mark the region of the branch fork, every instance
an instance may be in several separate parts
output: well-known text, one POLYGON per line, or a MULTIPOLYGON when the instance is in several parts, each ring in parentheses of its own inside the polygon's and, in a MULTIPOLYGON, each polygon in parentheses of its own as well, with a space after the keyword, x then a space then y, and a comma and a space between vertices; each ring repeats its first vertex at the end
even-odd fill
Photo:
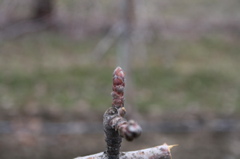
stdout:
POLYGON ((128 159, 137 158, 150 159, 148 158, 155 159, 171 159, 170 148, 174 146, 169 146, 166 144, 159 146, 142 150, 120 153, 120 149, 122 140, 124 138, 129 141, 133 140, 141 135, 142 129, 134 120, 127 121, 124 117, 126 113, 126 110, 124 106, 124 95, 125 79, 125 75, 121 67, 117 67, 113 73, 113 82, 112 91, 111 95, 113 99, 112 106, 105 111, 103 118, 103 123, 105 135, 105 140, 107 144, 107 149, 105 152, 83 157, 79 157, 75 159, 128 159))

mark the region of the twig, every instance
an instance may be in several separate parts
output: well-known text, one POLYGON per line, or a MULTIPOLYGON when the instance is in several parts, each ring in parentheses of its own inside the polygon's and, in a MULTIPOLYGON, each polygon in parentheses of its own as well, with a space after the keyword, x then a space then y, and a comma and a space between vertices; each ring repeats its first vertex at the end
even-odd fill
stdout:
POLYGON ((104 131, 106 136, 105 140, 107 144, 107 149, 106 153, 109 159, 117 159, 119 156, 120 146, 121 148, 122 137, 126 138, 128 141, 132 141, 134 138, 138 137, 141 133, 141 128, 135 121, 131 120, 129 122, 125 119, 123 118, 126 113, 126 111, 124 107, 124 93, 125 81, 125 77, 124 73, 120 67, 117 67, 113 73, 113 85, 112 90, 113 90, 111 94, 113 98, 112 108, 111 106, 106 112, 105 111, 103 123, 104 127, 104 131))
POLYGON ((170 148, 174 146, 169 146, 166 144, 159 146, 142 150, 120 153, 120 149, 122 140, 124 138, 129 141, 131 141, 141 135, 142 130, 140 126, 133 120, 127 121, 124 117, 126 113, 126 109, 124 107, 124 95, 125 79, 125 75, 123 71, 119 66, 113 71, 113 82, 112 93, 111 93, 113 100, 112 106, 105 111, 103 118, 103 123, 105 135, 106 136, 105 140, 107 144, 107 150, 104 152, 88 156, 75 158, 78 159, 133 159, 140 158, 147 159, 151 158, 152 159, 171 159, 170 148))
MULTIPOLYGON (((134 151, 124 152, 120 153, 119 158, 120 159, 171 159, 171 156, 170 149, 173 147, 177 145, 170 145, 164 144, 162 145, 150 148, 134 151)), ((74 159, 107 159, 106 153, 102 152, 103 153, 98 153, 96 154, 83 157, 78 157, 74 159)))

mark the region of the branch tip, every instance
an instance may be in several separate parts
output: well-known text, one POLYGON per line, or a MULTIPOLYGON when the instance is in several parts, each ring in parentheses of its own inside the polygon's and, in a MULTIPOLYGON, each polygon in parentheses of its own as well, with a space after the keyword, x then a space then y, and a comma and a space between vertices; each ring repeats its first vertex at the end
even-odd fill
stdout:
POLYGON ((118 67, 114 70, 113 75, 113 81, 112 92, 111 94, 113 98, 113 101, 112 106, 118 109, 122 107, 124 107, 124 94, 125 80, 124 82, 125 75, 121 67, 118 67))
POLYGON ((173 148, 174 147, 178 146, 178 144, 174 144, 176 145, 168 145, 169 150, 173 148))
POLYGON ((124 77, 125 75, 122 68, 118 66, 118 68, 117 66, 113 73, 113 75, 118 75, 116 76, 124 77))

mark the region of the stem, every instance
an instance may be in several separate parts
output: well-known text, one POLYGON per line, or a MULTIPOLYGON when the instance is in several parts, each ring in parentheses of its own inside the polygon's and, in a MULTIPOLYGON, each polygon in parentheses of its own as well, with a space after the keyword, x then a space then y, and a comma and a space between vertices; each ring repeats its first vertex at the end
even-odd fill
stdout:
POLYGON ((103 123, 105 135, 105 140, 107 144, 107 149, 104 153, 100 153, 88 156, 74 158, 77 159, 134 159, 138 158, 147 159, 171 159, 170 149, 176 145, 170 145, 165 144, 151 148, 140 150, 128 152, 124 152, 120 153, 121 142, 123 137, 129 141, 131 141, 136 138, 141 134, 142 130, 140 126, 136 122, 132 120, 128 121, 124 118, 126 111, 124 107, 124 98, 125 76, 123 70, 118 66, 113 73, 113 85, 112 90, 111 96, 112 94, 113 100, 112 107, 108 108, 104 114, 103 119, 103 123))
POLYGON ((119 134, 109 123, 112 119, 114 119, 117 112, 118 111, 114 108, 110 108, 105 112, 104 117, 104 121, 103 121, 105 136, 105 140, 107 144, 107 149, 106 153, 108 157, 108 159, 117 159, 119 158, 119 154, 122 140, 122 138, 119 134))
POLYGON ((124 117, 126 113, 126 109, 124 107, 124 95, 125 79, 125 75, 123 71, 120 67, 118 67, 114 70, 113 75, 113 82, 112 93, 111 93, 113 100, 112 107, 108 108, 104 114, 103 121, 104 130, 105 134, 105 140, 107 144, 107 148, 106 153, 109 159, 118 159, 119 157, 120 150, 122 139, 122 137, 126 138, 128 141, 132 141, 133 139, 138 137, 141 133, 142 130, 140 126, 134 121, 133 120, 127 121, 124 117))
MULTIPOLYGON (((134 151, 125 152, 121 152, 119 156, 119 159, 171 159, 171 156, 170 149, 175 146, 177 145, 170 145, 164 144, 162 145, 153 147, 145 149, 134 151)), ((88 155, 90 156, 78 157, 74 159, 107 159, 106 154, 102 153, 96 153, 98 154, 88 155)))

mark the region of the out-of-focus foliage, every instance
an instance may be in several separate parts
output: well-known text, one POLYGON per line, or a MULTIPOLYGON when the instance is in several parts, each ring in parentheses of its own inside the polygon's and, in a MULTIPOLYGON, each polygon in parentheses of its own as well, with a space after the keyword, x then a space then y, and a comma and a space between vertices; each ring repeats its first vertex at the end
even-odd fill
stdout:
MULTIPOLYGON (((240 58, 239 31, 239 22, 235 19, 239 16, 238 1, 233 0, 229 1, 158 1, 154 0, 146 4, 144 1, 137 1, 137 21, 136 29, 145 30, 135 34, 144 39, 142 43, 136 43, 133 47, 132 74, 136 88, 135 103, 139 110, 158 113, 164 109, 169 110, 180 110, 189 108, 200 109, 209 109, 219 111, 238 111, 240 103, 240 83, 239 62, 240 58), (143 44, 145 45, 145 53, 138 47, 143 44), (145 34, 141 37, 141 33, 145 34)), ((118 16, 113 10, 117 8, 117 3, 108 1, 103 3, 92 1, 57 1, 55 8, 55 18, 61 21, 64 25, 63 33, 48 31, 28 35, 24 37, 9 41, 2 41, 0 49, 0 104, 2 108, 7 109, 23 108, 29 110, 29 106, 37 109, 53 107, 70 109, 97 109, 101 110, 109 106, 110 102, 111 79, 109 75, 116 64, 115 46, 110 49, 102 61, 94 62, 93 49, 102 36, 99 32, 90 36, 84 36, 77 40, 71 38, 86 32, 86 27, 111 26, 118 16)), ((22 17, 31 13, 25 13, 26 4, 31 4, 27 0, 23 3, 12 2, 15 6, 16 12, 5 11, 10 19, 17 13, 22 13, 22 17)))
MULTIPOLYGON (((71 109, 75 107, 85 107, 90 108, 103 109, 110 105, 111 101, 109 93, 111 90, 111 76, 112 69, 116 64, 114 49, 110 50, 105 59, 97 63, 93 62, 91 52, 96 43, 97 39, 86 39, 78 41, 74 41, 54 33, 45 32, 46 33, 37 36, 33 35, 7 42, 5 42, 1 45, 0 72, 0 77, 1 107, 8 109, 23 108, 31 105, 38 108, 45 107, 63 107, 71 109)), ((136 95, 136 105, 140 110, 145 111, 168 109, 184 109, 188 108, 207 109, 213 109, 219 111, 234 111, 239 109, 240 74, 238 73, 240 54, 238 54, 240 47, 234 39, 230 40, 219 37, 204 37, 196 40, 177 40, 173 39, 169 40, 160 40, 147 44, 147 57, 145 62, 138 58, 138 53, 134 53, 133 70, 132 74, 137 91, 136 95), (174 56, 169 62, 168 56, 174 56)))

